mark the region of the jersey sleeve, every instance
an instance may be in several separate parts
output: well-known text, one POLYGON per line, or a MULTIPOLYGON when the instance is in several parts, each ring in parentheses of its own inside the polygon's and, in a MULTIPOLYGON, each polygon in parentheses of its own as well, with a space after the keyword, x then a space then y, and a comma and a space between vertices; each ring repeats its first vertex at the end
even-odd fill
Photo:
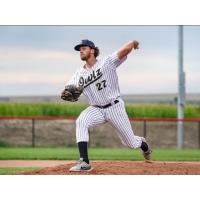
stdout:
POLYGON ((127 58, 127 56, 126 56, 121 59, 118 58, 117 52, 115 52, 113 53, 106 58, 105 63, 107 66, 108 67, 109 67, 113 69, 115 69, 124 62, 127 58))

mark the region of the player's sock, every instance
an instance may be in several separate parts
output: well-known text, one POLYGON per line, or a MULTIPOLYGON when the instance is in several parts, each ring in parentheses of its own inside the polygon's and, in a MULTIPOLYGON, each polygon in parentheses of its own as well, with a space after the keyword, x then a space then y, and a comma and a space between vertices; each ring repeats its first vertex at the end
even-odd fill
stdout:
POLYGON ((83 158, 83 162, 84 161, 88 164, 89 164, 88 153, 88 143, 86 142, 78 142, 78 146, 80 155, 80 158, 83 158))
POLYGON ((141 148, 144 152, 148 151, 149 148, 148 147, 147 143, 142 141, 141 148))

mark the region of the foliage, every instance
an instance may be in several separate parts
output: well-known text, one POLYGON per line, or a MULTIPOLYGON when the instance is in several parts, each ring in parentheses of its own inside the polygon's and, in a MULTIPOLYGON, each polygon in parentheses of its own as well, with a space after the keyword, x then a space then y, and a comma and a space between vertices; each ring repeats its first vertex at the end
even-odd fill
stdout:
MULTIPOLYGON (((88 106, 87 104, 75 103, 0 103, 0 116, 79 116, 80 113, 88 106)), ((147 117, 168 118, 176 118, 177 116, 177 107, 173 105, 153 104, 127 104, 126 106, 126 110, 128 114, 129 117, 147 117)), ((198 106, 188 105, 185 108, 185 117, 188 118, 196 118, 200 117, 200 109, 198 106)))

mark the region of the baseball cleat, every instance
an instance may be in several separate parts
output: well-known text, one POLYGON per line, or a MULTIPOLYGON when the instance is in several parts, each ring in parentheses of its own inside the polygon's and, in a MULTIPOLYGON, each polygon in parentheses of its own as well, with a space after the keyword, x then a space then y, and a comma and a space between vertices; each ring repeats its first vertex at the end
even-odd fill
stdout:
MULTIPOLYGON (((146 162, 151 162, 151 157, 152 151, 153 150, 149 149, 145 152, 143 150, 143 155, 146 162)), ((147 143, 145 138, 143 137, 142 136, 142 141, 146 143, 147 143)))
POLYGON ((87 172, 92 170, 93 169, 90 164, 89 164, 84 161, 82 160, 84 159, 80 159, 75 166, 72 167, 68 170, 71 172, 77 172, 86 171, 87 172))
POLYGON ((149 150, 145 152, 143 150, 143 155, 146 162, 151 162, 151 156, 152 150, 149 149, 149 150))

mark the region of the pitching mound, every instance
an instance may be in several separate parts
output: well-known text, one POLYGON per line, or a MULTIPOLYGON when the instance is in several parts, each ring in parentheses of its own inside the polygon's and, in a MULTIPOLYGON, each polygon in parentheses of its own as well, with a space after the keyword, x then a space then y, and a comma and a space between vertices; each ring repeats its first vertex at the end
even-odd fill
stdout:
POLYGON ((19 174, 30 175, 78 175, 82 174, 87 175, 162 175, 189 175, 187 174, 193 175, 200 174, 200 162, 168 162, 154 161, 150 163, 148 163, 141 161, 94 161, 92 162, 93 170, 89 172, 69 172, 69 169, 75 164, 68 164, 60 165, 56 167, 50 167, 39 170, 35 170, 30 172, 19 173, 19 174))

